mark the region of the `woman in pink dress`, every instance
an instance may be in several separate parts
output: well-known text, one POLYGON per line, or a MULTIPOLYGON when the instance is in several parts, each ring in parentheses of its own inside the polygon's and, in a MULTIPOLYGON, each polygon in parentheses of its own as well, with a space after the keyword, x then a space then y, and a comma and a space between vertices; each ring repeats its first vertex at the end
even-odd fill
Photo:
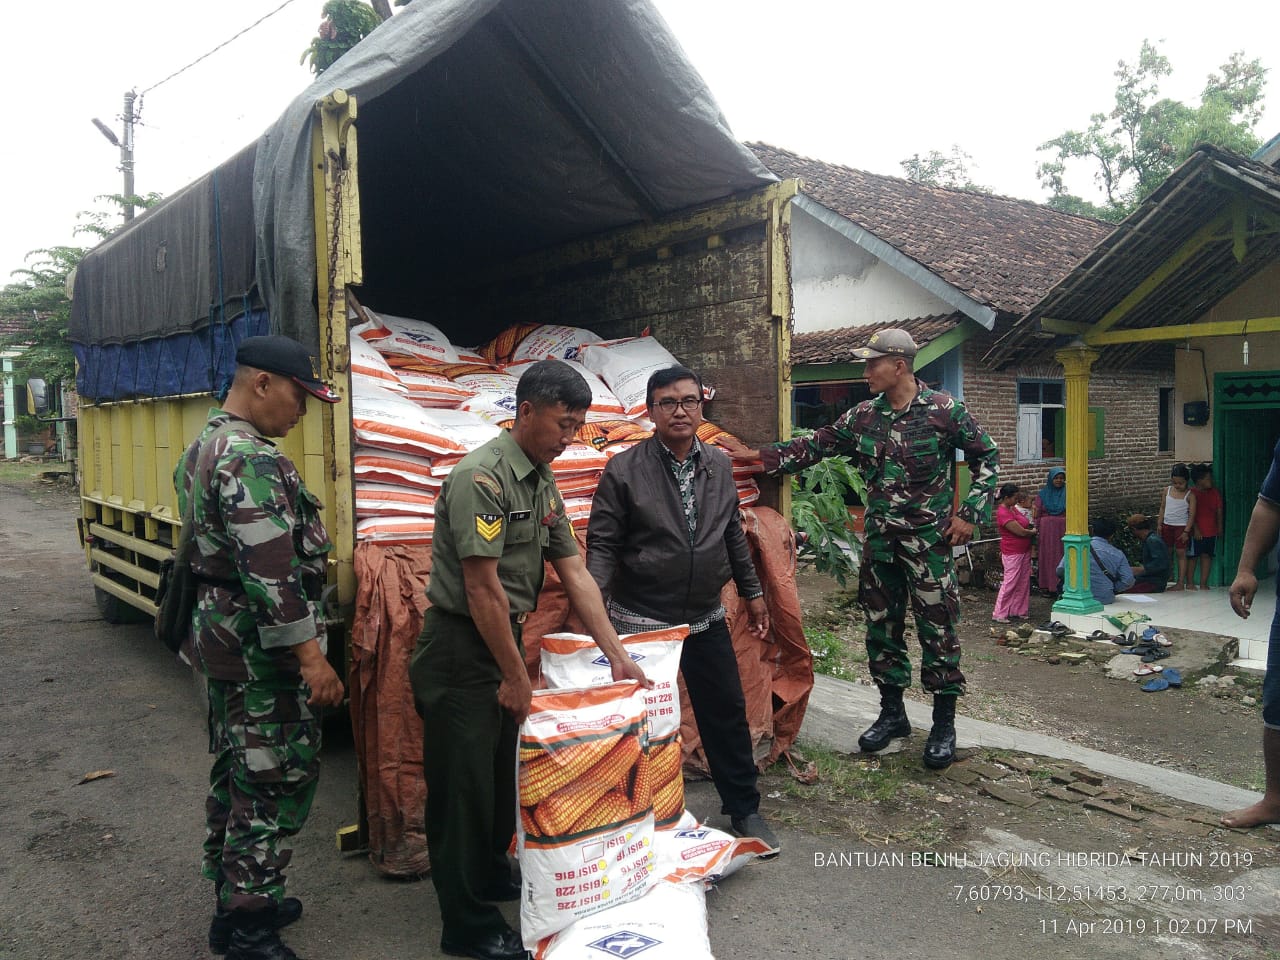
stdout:
POLYGON ((999 490, 996 520, 1000 535, 1000 546, 1004 575, 993 612, 993 620, 1000 624, 1009 623, 1011 619, 1025 619, 1029 613, 1030 591, 1031 549, 1035 528, 1016 507, 1019 489, 1015 484, 1006 483, 999 490))
POLYGON ((1062 539, 1065 534, 1066 514, 1065 468, 1055 467, 1049 470, 1045 486, 1038 491, 1034 505, 1033 522, 1038 531, 1038 567, 1040 588, 1047 593, 1058 593, 1060 584, 1056 569, 1063 555, 1062 539))

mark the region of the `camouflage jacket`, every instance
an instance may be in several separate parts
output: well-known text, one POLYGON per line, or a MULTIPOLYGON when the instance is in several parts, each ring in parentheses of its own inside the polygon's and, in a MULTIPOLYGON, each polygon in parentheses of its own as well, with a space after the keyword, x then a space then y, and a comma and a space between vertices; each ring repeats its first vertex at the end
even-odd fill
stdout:
POLYGON ((939 541, 952 514, 954 450, 964 450, 971 473, 971 486, 956 514, 970 523, 978 523, 988 511, 998 479, 998 450, 992 438, 979 426, 962 402, 917 380, 918 394, 904 411, 896 412, 883 394, 859 404, 809 437, 761 449, 765 471, 795 473, 828 456, 848 455, 868 487, 865 527, 868 542, 918 538, 921 549, 939 541))
POLYGON ((190 563, 201 584, 193 622, 200 669, 212 678, 241 682, 252 680, 292 685, 300 682, 299 665, 291 647, 312 638, 325 642, 319 599, 324 582, 325 555, 331 548, 320 514, 321 504, 305 487, 293 463, 246 421, 241 428, 218 434, 209 445, 202 442, 218 427, 234 418, 215 407, 201 436, 191 444, 173 472, 180 509, 185 513, 188 498, 196 491, 191 510, 196 551, 190 563))

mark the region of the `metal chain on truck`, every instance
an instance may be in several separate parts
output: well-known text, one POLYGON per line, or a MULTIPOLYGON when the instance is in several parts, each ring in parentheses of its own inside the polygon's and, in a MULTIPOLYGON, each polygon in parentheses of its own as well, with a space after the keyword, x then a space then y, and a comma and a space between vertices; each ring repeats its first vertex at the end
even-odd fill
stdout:
POLYGON ((333 319, 336 311, 339 285, 338 280, 338 267, 341 229, 340 229, 343 193, 347 171, 340 155, 335 149, 329 149, 326 153, 326 160, 331 166, 333 174, 331 209, 330 244, 328 260, 328 300, 325 320, 327 343, 331 345, 335 342, 334 338, 333 319))

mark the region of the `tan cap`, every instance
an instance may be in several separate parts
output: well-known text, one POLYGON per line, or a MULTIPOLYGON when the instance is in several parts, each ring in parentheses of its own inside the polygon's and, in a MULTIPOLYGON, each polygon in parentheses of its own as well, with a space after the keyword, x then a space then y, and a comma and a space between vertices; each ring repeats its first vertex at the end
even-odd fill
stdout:
POLYGON ((853 350, 853 356, 863 360, 886 356, 914 358, 918 351, 918 347, 910 335, 904 330, 894 328, 878 331, 872 335, 866 347, 853 350))

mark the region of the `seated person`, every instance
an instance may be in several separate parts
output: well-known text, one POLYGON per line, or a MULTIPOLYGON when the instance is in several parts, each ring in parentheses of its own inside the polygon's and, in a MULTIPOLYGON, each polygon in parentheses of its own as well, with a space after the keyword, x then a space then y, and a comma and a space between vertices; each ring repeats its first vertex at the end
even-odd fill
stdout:
MULTIPOLYGON (((1123 592, 1133 586, 1134 576, 1126 555, 1111 543, 1118 529, 1114 521, 1104 517, 1095 519, 1091 524, 1090 588, 1093 597, 1103 604, 1114 603, 1116 593, 1123 592)), ((1063 576, 1064 557, 1057 565, 1059 579, 1063 576)))
POLYGON ((1161 592, 1165 591, 1171 568, 1171 556, 1168 548, 1159 536, 1152 536, 1155 525, 1150 518, 1142 514, 1134 514, 1127 519, 1128 526, 1139 540, 1142 546, 1141 565, 1130 567, 1136 583, 1126 592, 1147 593, 1161 592))

